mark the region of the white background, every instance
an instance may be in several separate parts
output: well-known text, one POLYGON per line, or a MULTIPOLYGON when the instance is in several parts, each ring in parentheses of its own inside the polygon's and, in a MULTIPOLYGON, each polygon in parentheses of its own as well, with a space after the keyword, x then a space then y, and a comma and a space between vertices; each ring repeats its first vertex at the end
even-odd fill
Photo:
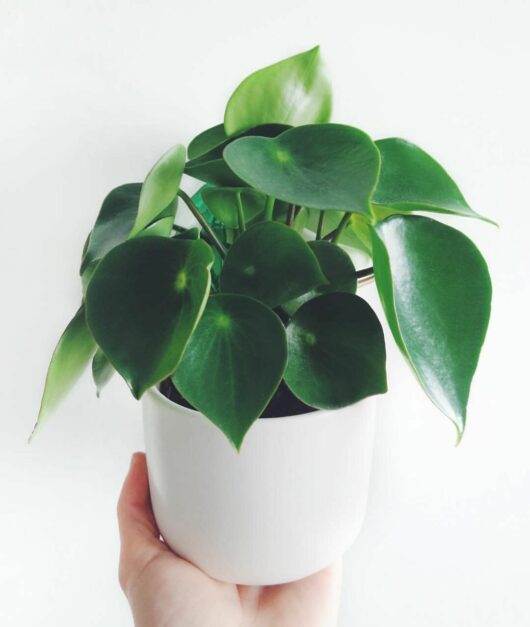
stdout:
POLYGON ((30 448, 25 443, 36 415, 46 367, 57 337, 80 301, 77 268, 80 250, 105 194, 119 183, 140 181, 161 152, 221 120, 225 101, 236 84, 250 71, 320 43, 334 83, 335 120, 361 127, 376 137, 399 135, 418 143, 440 160, 455 176, 474 208, 500 222, 500 230, 485 224, 459 221, 488 257, 495 288, 491 328, 472 392, 467 434, 457 450, 451 425, 429 405, 395 348, 389 350, 390 393, 381 401, 371 498, 364 530, 345 560, 341 627, 524 627, 530 625, 530 412, 528 408, 529 202, 529 4, 523 0, 340 2, 333 0, 186 2, 0 0, 0 137, 1 263, 0 622, 5 627, 129 626, 132 621, 116 580, 118 545, 114 506, 131 451, 142 448, 140 410, 117 377, 97 402, 88 375, 30 448))

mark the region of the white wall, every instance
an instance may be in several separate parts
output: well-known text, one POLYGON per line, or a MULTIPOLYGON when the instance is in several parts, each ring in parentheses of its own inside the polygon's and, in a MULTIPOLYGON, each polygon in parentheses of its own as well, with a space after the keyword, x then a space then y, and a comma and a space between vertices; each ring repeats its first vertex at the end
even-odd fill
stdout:
POLYGON ((164 149, 219 121, 230 89, 249 71, 320 42, 335 84, 335 120, 359 126, 376 137, 399 135, 423 145, 453 172, 475 209, 501 222, 500 230, 478 223, 460 222, 488 257, 496 291, 491 328, 473 390, 466 436, 458 449, 453 448, 454 430, 426 401, 395 349, 390 349, 390 392, 381 402, 372 494, 364 532, 346 558, 341 625, 360 627, 489 627, 530 625, 530 413, 528 409, 529 201, 529 5, 525 0, 359 1, 270 0, 266 3, 98 0, 87 3, 52 0, 0 0, 0 109, 1 289, 0 568, 0 624, 10 627, 130 626, 128 609, 116 584, 117 536, 114 505, 131 451, 142 448, 140 409, 117 379, 97 402, 88 376, 32 446, 25 445, 37 411, 44 373, 55 341, 80 300, 76 267, 83 242, 106 191, 120 183, 140 180, 164 149))

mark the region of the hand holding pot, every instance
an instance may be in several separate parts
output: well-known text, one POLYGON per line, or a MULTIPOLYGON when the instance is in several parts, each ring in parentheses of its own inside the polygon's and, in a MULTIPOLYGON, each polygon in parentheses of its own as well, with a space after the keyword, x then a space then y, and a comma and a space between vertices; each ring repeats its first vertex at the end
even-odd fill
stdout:
POLYGON ((330 627, 336 624, 340 577, 340 565, 336 564, 310 577, 287 585, 264 587, 237 586, 220 582, 211 578, 193 565, 174 554, 161 539, 151 507, 145 456, 137 452, 133 457, 118 504, 118 513, 121 541, 121 550, 119 574, 120 583, 130 603, 136 627, 264 627, 268 626, 281 627, 330 627))

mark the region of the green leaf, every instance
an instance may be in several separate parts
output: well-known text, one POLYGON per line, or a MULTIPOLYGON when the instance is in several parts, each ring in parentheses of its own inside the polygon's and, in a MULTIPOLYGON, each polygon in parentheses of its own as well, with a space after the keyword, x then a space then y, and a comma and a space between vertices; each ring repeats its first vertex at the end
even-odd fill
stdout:
POLYGON ((405 140, 396 137, 375 141, 381 155, 381 171, 378 183, 373 196, 373 203, 387 209, 401 212, 428 211, 478 218, 489 222, 493 221, 481 216, 471 209, 455 183, 439 163, 417 146, 405 140))
POLYGON ((185 173, 195 178, 218 186, 237 187, 245 186, 245 183, 228 167, 223 158, 223 152, 224 148, 237 138, 242 137, 252 136, 275 137, 291 127, 281 124, 267 124, 257 126, 235 136, 227 138, 222 141, 216 146, 207 152, 187 162, 185 169, 185 173))
POLYGON ((174 383, 184 397, 223 431, 238 450, 245 435, 252 424, 264 410, 280 383, 287 359, 285 331, 280 320, 269 308, 252 299, 244 296, 223 294, 211 296, 195 332, 173 377, 174 383))
POLYGON ((285 381, 293 393, 305 403, 317 408, 336 408, 346 406, 369 396, 386 392, 385 348, 383 330, 375 313, 363 299, 353 294, 341 293, 329 293, 308 301, 297 310, 287 328, 288 352, 288 363, 285 373, 285 381))
POLYGON ((337 124, 303 126, 287 130, 276 138, 248 137, 237 139, 226 147, 223 154, 228 166, 250 186, 268 195, 297 205, 320 209, 340 209, 370 215, 370 198, 378 177, 379 165, 379 154, 373 142, 364 132, 349 126, 337 124))
POLYGON ((94 382, 96 386, 96 394, 99 399, 102 390, 111 379, 115 371, 104 353, 98 348, 92 360, 92 374, 94 382))
POLYGON ((252 297, 272 307, 277 306, 308 291, 313 288, 326 282, 315 255, 299 234, 285 225, 274 222, 259 222, 252 226, 238 238, 228 253, 221 273, 220 282, 222 292, 242 294, 252 297))
POLYGON ((181 177, 183 173, 186 159, 186 151, 182 145, 176 145, 164 154, 156 163, 148 174, 142 186, 137 217, 130 235, 132 237, 158 218, 161 213, 176 199, 180 184, 181 177))
POLYGON ((188 147, 188 155, 189 159, 194 159, 208 152, 213 149, 225 140, 226 140, 227 136, 224 128, 224 124, 221 123, 202 132, 191 141, 188 147))
POLYGON ((202 192, 202 197, 210 212, 227 228, 235 229, 239 227, 238 210, 239 201, 241 204, 242 216, 244 224, 249 222, 265 210, 267 199, 266 195, 250 188, 209 187, 202 192))
POLYGON ((137 213, 142 183, 131 183, 119 186, 111 191, 104 200, 91 233, 88 238, 85 249, 79 274, 82 274, 92 262, 100 260, 113 248, 127 239, 135 221, 137 213))
POLYGON ((95 339, 113 366, 127 382, 136 398, 140 398, 146 390, 171 374, 175 369, 204 308, 210 285, 210 269, 213 259, 209 246, 201 240, 178 240, 156 237, 148 237, 130 240, 113 249, 100 263, 89 284, 86 296, 87 321, 95 339))
POLYGON ((187 228, 181 227, 177 227, 177 231, 175 235, 173 235, 173 239, 183 239, 196 240, 200 238, 200 232, 199 228, 195 227, 187 228))
POLYGON ((64 331, 53 353, 47 374, 37 422, 35 426, 34 433, 37 428, 49 415, 55 411, 77 381, 85 369, 91 357, 96 349, 96 345, 85 320, 85 310, 83 305, 77 312, 64 331))
POLYGON ((259 124, 280 123, 296 126, 311 123, 324 123, 330 120, 332 105, 331 87, 321 59, 319 46, 312 49, 288 58, 251 74, 238 86, 230 98, 225 111, 224 125, 227 134, 231 135, 259 124))
POLYGON ((357 277, 354 265, 349 255, 341 248, 336 244, 326 241, 319 240, 307 242, 309 246, 317 258, 322 271, 328 282, 328 284, 321 285, 298 297, 288 302, 283 304, 283 308, 291 315, 304 303, 324 293, 333 292, 338 292, 355 293, 357 288, 357 277))
POLYGON ((380 295, 393 335, 429 397, 455 424, 460 434, 464 431, 470 387, 488 325, 491 297, 491 284, 486 264, 476 246, 461 232, 431 219, 418 216, 392 216, 376 226, 373 243, 375 277, 380 295))

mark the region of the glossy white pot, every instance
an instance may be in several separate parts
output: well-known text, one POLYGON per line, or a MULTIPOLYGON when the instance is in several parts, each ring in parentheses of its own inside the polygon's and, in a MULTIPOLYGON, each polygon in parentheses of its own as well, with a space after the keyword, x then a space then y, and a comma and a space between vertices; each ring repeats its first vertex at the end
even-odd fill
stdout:
POLYGON ((155 389, 150 389, 143 400, 145 441, 152 503, 158 525, 165 540, 176 553, 192 562, 213 577, 226 582, 251 585, 272 585, 296 580, 312 574, 337 560, 352 543, 361 528, 367 498, 372 453, 376 402, 373 397, 346 408, 281 418, 259 419, 250 429, 238 454, 219 429, 201 414, 173 403, 155 389))

